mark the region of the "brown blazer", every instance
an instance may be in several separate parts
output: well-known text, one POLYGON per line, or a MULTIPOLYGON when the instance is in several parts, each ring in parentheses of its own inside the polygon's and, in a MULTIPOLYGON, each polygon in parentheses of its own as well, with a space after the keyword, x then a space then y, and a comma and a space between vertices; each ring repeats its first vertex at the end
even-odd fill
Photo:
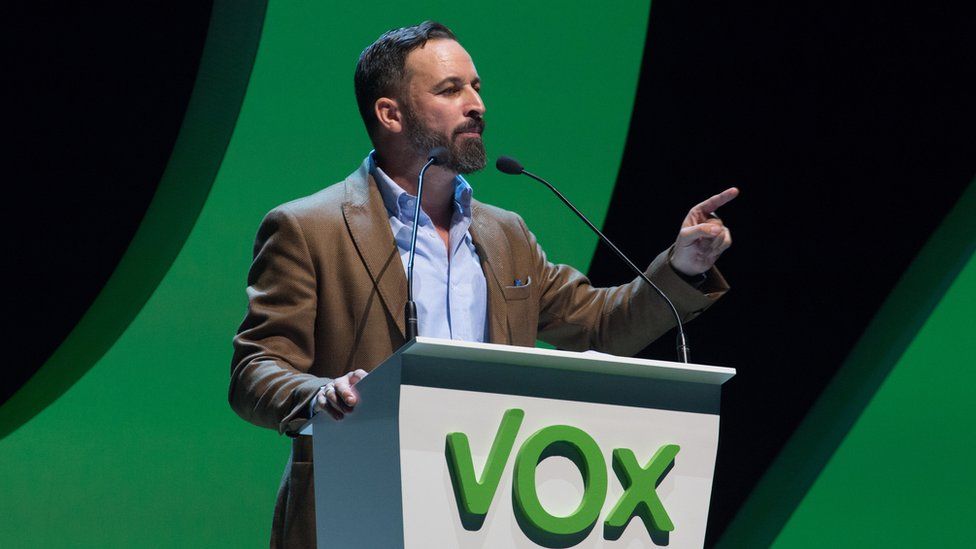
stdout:
MULTIPOLYGON (((278 206, 265 217, 258 231, 248 282, 249 309, 235 339, 228 399, 233 409, 245 420, 292 436, 306 418, 311 397, 329 380, 355 369, 372 370, 405 342, 403 311, 406 298, 406 278, 379 191, 364 164, 348 178, 313 195, 278 206)), ((533 347, 538 338, 570 351, 591 349, 621 355, 633 355, 673 326, 672 316, 660 298, 638 279, 616 288, 593 288, 586 277, 571 267, 551 264, 519 215, 473 200, 471 234, 487 280, 488 334, 490 342, 533 347), (513 286, 515 279, 529 281, 524 286, 513 286)), ((279 489, 270 544, 275 547, 314 547, 315 539, 311 443, 306 437, 297 437, 279 489)), ((670 296, 686 322, 704 310, 729 288, 719 273, 712 269, 701 291, 689 286, 668 265, 666 251, 653 260, 646 274, 670 296)))

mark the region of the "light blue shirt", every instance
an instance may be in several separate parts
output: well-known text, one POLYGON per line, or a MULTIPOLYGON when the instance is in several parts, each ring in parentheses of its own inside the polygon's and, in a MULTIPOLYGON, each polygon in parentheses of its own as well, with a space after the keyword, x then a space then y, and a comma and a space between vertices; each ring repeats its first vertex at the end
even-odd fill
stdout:
MULTIPOLYGON (((428 215, 421 209, 417 236, 413 283, 414 297, 418 312, 418 332, 420 336, 481 342, 486 339, 487 290, 485 277, 470 233, 472 188, 460 175, 455 178, 454 210, 449 231, 449 253, 428 215)), ((389 217, 389 222, 406 273, 416 197, 409 194, 386 175, 376 164, 373 151, 368 158, 369 171, 376 181, 389 217)))

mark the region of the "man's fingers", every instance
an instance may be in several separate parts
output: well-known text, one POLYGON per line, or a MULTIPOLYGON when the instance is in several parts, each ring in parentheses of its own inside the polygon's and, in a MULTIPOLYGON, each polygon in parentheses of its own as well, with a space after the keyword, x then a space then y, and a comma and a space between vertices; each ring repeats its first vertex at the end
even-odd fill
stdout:
POLYGON ((341 411, 337 407, 329 401, 329 395, 335 394, 330 385, 328 386, 318 392, 315 397, 315 412, 317 413, 323 411, 327 412, 333 419, 338 420, 343 419, 345 414, 341 411))
POLYGON ((710 246, 712 240, 720 236, 725 229, 723 226, 706 222, 680 229, 676 244, 678 246, 690 246, 695 244, 701 240, 707 241, 710 246))
POLYGON ((731 246, 732 242, 731 232, 727 229, 725 229, 722 236, 721 241, 721 245, 719 249, 719 253, 723 252, 731 246))
POLYGON ((360 369, 354 371, 347 374, 349 381, 350 386, 356 384, 368 375, 367 371, 360 369))
POLYGON ((355 405, 358 399, 355 393, 347 383, 343 384, 336 383, 336 395, 343 406, 350 409, 355 405))
POLYGON ((361 369, 338 378, 334 382, 337 396, 342 404, 345 405, 348 411, 358 403, 358 392, 351 386, 355 383, 359 381, 361 377, 356 376, 357 372, 361 372, 365 374, 361 369))
POLYGON ((707 216, 732 200, 739 194, 739 190, 735 186, 724 191, 709 198, 695 206, 693 209, 699 211, 703 216, 707 216))
POLYGON ((340 382, 343 378, 338 378, 330 385, 325 388, 325 396, 330 407, 340 412, 345 413, 349 412, 352 410, 351 406, 347 405, 345 398, 341 393, 340 382))
POLYGON ((362 380, 368 373, 364 370, 358 369, 334 380, 316 395, 317 408, 327 410, 334 419, 343 419, 344 415, 352 412, 359 399, 358 392, 352 386, 362 380))
POLYGON ((711 244, 711 251, 715 253, 716 257, 731 245, 731 235, 729 230, 723 227, 721 234, 714 238, 711 244))

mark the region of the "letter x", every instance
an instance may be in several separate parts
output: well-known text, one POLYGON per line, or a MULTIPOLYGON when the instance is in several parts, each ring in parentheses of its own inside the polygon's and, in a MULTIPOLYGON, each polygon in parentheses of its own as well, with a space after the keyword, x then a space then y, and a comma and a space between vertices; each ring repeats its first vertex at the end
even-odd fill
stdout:
POLYGON ((656 485, 681 448, 674 444, 663 446, 657 450, 645 467, 641 468, 631 449, 613 449, 613 468, 625 490, 620 498, 607 517, 606 526, 613 529, 623 529, 634 515, 640 516, 650 534, 653 529, 660 532, 669 532, 674 530, 674 526, 656 492, 656 485))

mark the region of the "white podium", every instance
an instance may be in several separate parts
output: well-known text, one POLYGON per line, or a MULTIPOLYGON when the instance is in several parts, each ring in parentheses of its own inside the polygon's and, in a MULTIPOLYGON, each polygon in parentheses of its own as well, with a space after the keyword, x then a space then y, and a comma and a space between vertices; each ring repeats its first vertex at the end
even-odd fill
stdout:
POLYGON ((718 440, 721 385, 736 374, 734 369, 581 353, 420 338, 398 351, 359 384, 361 404, 340 423, 318 413, 301 433, 313 435, 317 541, 324 548, 611 547, 699 547, 703 546, 718 440))

